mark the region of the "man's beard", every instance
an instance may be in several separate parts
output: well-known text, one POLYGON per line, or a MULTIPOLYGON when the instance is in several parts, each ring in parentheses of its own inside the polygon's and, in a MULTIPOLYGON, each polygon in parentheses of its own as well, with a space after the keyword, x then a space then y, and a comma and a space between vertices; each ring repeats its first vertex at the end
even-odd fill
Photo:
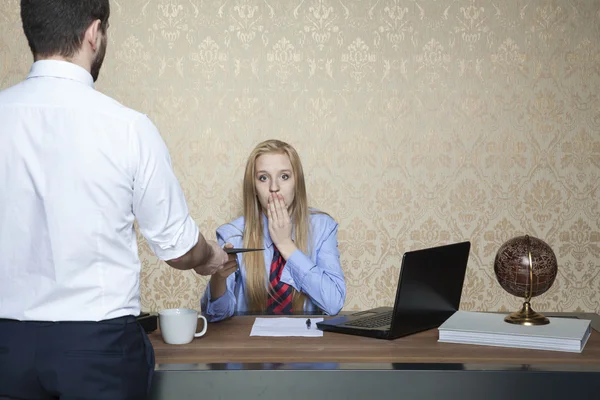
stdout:
POLYGON ((93 78, 93 81, 96 82, 98 78, 101 67, 103 63, 106 51, 107 43, 107 37, 105 33, 102 36, 100 47, 91 65, 91 70, 90 72, 93 78))

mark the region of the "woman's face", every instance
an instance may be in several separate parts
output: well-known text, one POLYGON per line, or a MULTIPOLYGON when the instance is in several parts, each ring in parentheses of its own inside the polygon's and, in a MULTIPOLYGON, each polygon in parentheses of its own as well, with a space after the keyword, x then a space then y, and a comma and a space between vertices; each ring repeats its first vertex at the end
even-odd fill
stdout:
POLYGON ((259 201, 263 210, 266 211, 269 201, 269 197, 272 193, 276 193, 282 196, 287 209, 289 210, 293 202, 295 194, 295 182, 291 163, 286 153, 267 153, 258 157, 255 162, 255 172, 254 183, 259 201))

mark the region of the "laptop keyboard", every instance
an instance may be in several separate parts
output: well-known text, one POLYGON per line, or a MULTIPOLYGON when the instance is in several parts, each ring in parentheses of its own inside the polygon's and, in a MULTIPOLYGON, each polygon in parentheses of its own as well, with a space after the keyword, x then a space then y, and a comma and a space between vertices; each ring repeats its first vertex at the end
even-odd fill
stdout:
POLYGON ((391 324, 392 317, 393 311, 389 311, 373 316, 365 317, 344 323, 345 326, 359 327, 368 328, 377 328, 386 326, 391 324))

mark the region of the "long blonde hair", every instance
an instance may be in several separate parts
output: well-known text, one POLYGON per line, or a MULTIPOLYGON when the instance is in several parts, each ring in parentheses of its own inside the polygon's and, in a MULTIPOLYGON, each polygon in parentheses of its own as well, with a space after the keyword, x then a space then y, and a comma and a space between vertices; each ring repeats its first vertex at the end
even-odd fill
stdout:
MULTIPOLYGON (((243 186, 243 205, 245 222, 243 236, 244 247, 251 248, 264 248, 262 208, 257 196, 255 185, 255 167, 257 158, 263 154, 274 153, 287 155, 290 161, 295 184, 294 189, 295 193, 293 202, 290 206, 290 214, 293 224, 294 243, 304 253, 308 255, 310 231, 309 212, 304 175, 300 159, 295 149, 287 143, 277 140, 268 140, 260 143, 253 150, 248 158, 244 175, 243 186)), ((246 279, 248 311, 263 312, 267 309, 267 300, 272 288, 265 275, 265 264, 263 252, 249 252, 243 254, 243 261, 246 268, 246 279)), ((305 296, 292 288, 293 292, 292 311, 296 312, 303 311, 305 296)))

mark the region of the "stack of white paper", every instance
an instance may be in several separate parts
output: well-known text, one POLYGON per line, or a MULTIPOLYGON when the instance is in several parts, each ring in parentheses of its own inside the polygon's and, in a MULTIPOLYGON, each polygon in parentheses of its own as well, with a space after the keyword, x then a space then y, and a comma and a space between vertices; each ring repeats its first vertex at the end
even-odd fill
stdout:
POLYGON ((538 326, 523 326, 504 322, 505 314, 458 311, 439 327, 439 342, 456 343, 532 349, 573 352, 581 353, 591 333, 590 321, 581 319, 550 317, 550 324, 538 326))

